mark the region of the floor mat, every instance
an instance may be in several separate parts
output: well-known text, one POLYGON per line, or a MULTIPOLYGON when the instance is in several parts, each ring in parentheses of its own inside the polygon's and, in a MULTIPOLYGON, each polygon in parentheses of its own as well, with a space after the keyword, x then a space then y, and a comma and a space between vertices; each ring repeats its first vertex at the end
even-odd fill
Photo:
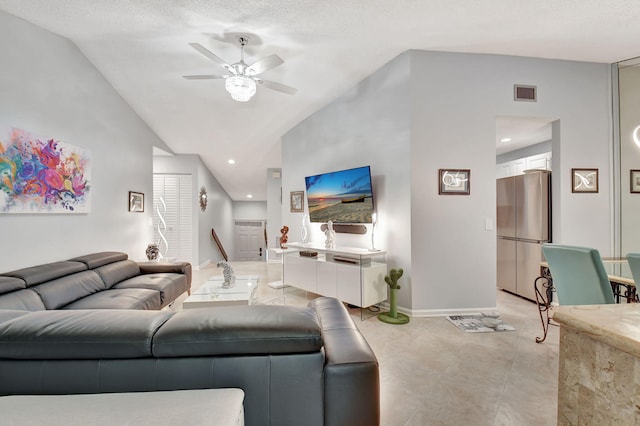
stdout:
POLYGON ((497 314, 471 314, 467 315, 451 315, 446 317, 449 321, 462 331, 473 333, 491 332, 510 331, 515 331, 514 327, 502 321, 497 314))

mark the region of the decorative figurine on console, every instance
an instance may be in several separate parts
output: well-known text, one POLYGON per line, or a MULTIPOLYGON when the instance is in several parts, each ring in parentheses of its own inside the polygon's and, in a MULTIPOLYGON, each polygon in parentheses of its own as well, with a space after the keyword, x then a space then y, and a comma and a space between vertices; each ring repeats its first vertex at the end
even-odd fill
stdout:
POLYGON ((232 288, 235 284, 235 274, 231 266, 228 262, 224 261, 217 262, 217 267, 223 267, 223 272, 224 282, 222 286, 224 288, 232 288))
POLYGON ((281 234, 280 241, 280 248, 283 249, 287 249, 286 244, 288 240, 288 238, 287 234, 289 230, 289 227, 285 225, 284 225, 282 229, 280 231, 282 235, 281 234))
POLYGON ((327 223, 327 228, 325 231, 325 238, 326 236, 325 244, 325 248, 327 249, 331 249, 335 248, 335 232, 333 229, 333 223, 330 219, 327 223))

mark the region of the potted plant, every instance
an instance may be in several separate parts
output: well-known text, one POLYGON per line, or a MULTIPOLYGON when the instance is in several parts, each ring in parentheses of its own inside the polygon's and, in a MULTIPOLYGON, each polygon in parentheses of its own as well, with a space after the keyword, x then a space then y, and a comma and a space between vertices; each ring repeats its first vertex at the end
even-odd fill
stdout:
POLYGON ((378 319, 384 322, 392 324, 405 324, 409 322, 410 318, 408 315, 397 312, 397 292, 400 288, 398 281, 403 274, 403 268, 399 268, 397 269, 391 269, 389 275, 385 275, 385 281, 389 287, 389 300, 390 312, 383 312, 378 315, 378 319))

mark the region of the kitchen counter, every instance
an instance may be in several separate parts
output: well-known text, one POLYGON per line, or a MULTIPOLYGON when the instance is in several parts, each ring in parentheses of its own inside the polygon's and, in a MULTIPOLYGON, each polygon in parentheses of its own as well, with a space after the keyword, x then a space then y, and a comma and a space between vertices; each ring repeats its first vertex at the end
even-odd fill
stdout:
POLYGON ((611 305, 577 306, 561 306, 554 308, 553 320, 560 324, 559 384, 558 391, 558 425, 596 424, 634 424, 640 416, 640 304, 613 304, 611 305))

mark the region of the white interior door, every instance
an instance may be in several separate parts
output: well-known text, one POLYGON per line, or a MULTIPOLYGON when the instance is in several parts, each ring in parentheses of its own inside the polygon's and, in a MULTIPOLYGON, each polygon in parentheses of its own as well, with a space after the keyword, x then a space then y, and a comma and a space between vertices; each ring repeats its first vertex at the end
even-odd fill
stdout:
POLYGON ((153 215, 154 241, 159 244, 160 251, 167 260, 188 262, 193 263, 193 225, 192 208, 193 192, 192 175, 164 174, 154 174, 153 181, 153 215), (165 202, 166 212, 161 202, 160 198, 165 202), (160 218, 159 212, 164 215, 160 218))
POLYGON ((258 261, 263 260, 264 234, 262 222, 236 222, 236 260, 241 261, 258 261))

